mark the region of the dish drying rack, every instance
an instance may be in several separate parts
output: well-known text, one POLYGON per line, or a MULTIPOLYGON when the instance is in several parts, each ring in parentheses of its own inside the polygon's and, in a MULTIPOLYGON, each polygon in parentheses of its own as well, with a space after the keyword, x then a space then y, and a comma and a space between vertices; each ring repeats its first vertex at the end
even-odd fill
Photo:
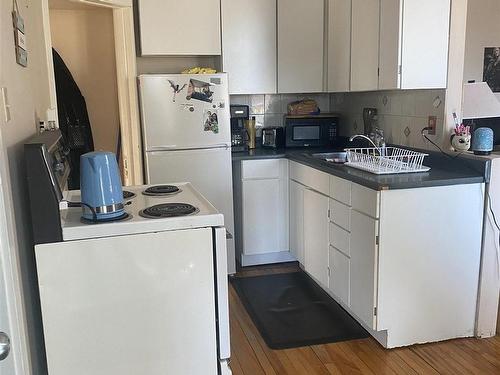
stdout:
POLYGON ((420 172, 426 172, 431 169, 423 165, 423 160, 428 154, 395 147, 387 147, 377 148, 373 147, 371 148, 350 148, 345 150, 347 154, 347 162, 345 165, 373 173, 378 175, 389 174, 413 173, 420 172))

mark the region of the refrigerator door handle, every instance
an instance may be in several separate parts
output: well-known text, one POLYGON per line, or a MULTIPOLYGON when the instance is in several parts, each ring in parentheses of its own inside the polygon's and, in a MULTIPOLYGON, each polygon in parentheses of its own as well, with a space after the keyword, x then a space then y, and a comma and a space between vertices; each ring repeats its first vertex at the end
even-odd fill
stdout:
POLYGON ((226 144, 222 143, 224 144, 216 144, 203 146, 191 147, 179 147, 175 145, 151 146, 150 148, 145 151, 147 152, 170 151, 194 150, 207 149, 213 149, 222 148, 229 149, 230 145, 226 144))
POLYGON ((218 330, 219 346, 219 355, 222 360, 230 358, 230 332, 229 323, 228 288, 227 263, 226 229, 222 227, 214 228, 214 241, 216 264, 216 279, 218 322, 217 326, 218 330))

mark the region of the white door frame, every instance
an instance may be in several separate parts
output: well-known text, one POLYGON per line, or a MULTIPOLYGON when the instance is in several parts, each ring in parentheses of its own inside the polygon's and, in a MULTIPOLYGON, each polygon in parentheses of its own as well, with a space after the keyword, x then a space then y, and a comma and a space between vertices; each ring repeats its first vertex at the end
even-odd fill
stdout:
MULTIPOLYGON (((138 102, 135 37, 132 2, 127 0, 105 0, 100 3, 95 0, 67 0, 92 6, 101 6, 111 8, 113 13, 116 65, 119 110, 121 141, 121 155, 123 162, 123 185, 143 185, 143 166, 141 133, 138 102)), ((52 48, 48 0, 42 0, 43 16, 43 23, 48 64, 49 88, 50 96, 53 108, 57 108, 55 79, 53 71, 52 48)))
MULTIPOLYGON (((6 304, 9 323, 8 332, 5 332, 10 336, 11 344, 11 350, 9 356, 6 360, 13 361, 14 375, 28 375, 32 374, 31 358, 28 347, 29 338, 27 330, 26 315, 23 300, 18 253, 15 229, 12 225, 14 222, 12 204, 10 195, 5 187, 8 181, 8 175, 7 154, 3 144, 1 130, 0 132, 0 287, 5 288, 6 304)), ((4 123, 3 113, 1 113, 0 125, 3 129, 4 123)), ((2 368, 2 362, 0 362, 0 371, 2 368)), ((7 327, 0 327, 4 329, 7 327)))

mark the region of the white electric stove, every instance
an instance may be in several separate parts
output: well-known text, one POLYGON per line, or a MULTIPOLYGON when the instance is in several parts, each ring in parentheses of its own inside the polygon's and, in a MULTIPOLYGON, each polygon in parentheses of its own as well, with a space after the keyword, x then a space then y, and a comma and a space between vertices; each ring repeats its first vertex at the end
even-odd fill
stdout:
POLYGON ((202 375, 231 374, 228 364, 230 358, 226 237, 223 216, 189 183, 176 183, 167 185, 124 187, 126 215, 120 220, 96 223, 83 220, 81 208, 67 208, 66 202, 80 202, 80 191, 64 191, 60 215, 63 241, 35 245, 49 375, 86 375, 90 374, 151 375, 202 375))
POLYGON ((65 199, 62 203, 61 218, 63 241, 154 232, 157 231, 207 227, 224 227, 224 216, 216 210, 213 205, 188 183, 176 183, 174 184, 138 186, 130 187, 124 187, 125 209, 127 215, 123 219, 114 221, 94 223, 81 220, 82 208, 65 208, 65 201, 74 202, 80 202, 80 191, 69 191, 65 193, 65 199), (153 208, 150 215, 147 210, 153 208))

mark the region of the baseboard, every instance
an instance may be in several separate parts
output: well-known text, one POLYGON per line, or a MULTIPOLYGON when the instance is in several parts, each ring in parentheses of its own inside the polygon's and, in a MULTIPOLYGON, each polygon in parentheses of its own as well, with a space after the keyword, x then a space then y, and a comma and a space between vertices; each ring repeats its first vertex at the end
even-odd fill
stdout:
POLYGON ((267 264, 280 263, 296 261, 295 257, 288 251, 281 252, 277 252, 261 254, 249 255, 241 254, 241 264, 243 267, 267 264))

